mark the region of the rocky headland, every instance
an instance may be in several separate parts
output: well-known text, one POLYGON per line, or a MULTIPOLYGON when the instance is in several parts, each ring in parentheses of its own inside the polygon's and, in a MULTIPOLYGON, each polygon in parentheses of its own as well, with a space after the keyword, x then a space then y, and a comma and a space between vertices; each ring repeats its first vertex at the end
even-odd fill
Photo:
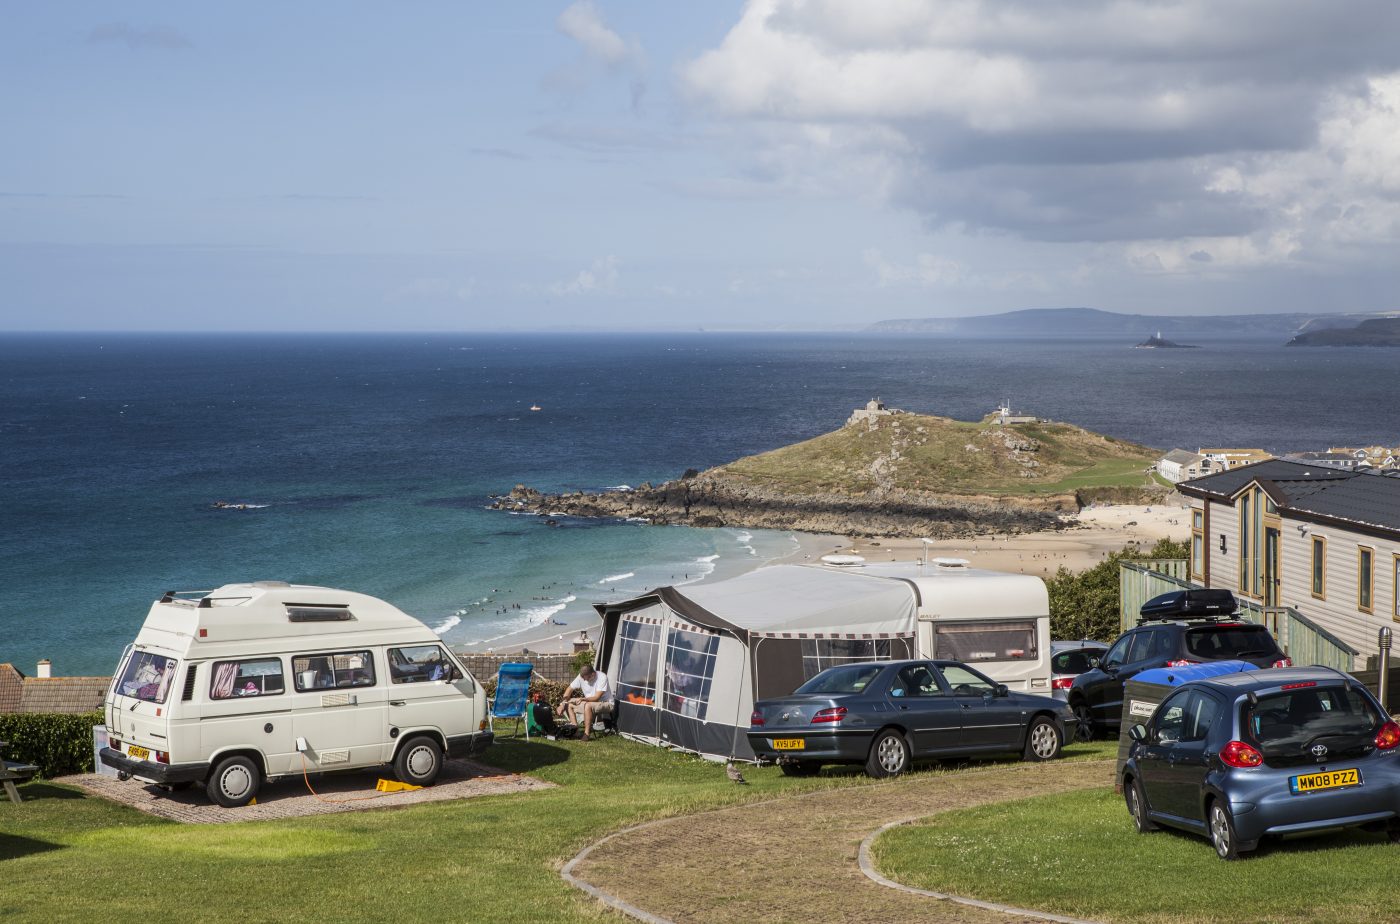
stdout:
POLYGON ((1063 423, 996 424, 991 416, 977 423, 889 410, 874 401, 838 431, 701 472, 693 471, 659 485, 642 484, 637 489, 548 495, 521 484, 491 503, 497 509, 542 515, 636 519, 659 525, 726 526, 862 536, 956 538, 992 532, 1018 533, 1058 528, 1063 514, 1073 514, 1088 502, 1153 503, 1168 493, 1146 475, 1153 451, 1063 423))

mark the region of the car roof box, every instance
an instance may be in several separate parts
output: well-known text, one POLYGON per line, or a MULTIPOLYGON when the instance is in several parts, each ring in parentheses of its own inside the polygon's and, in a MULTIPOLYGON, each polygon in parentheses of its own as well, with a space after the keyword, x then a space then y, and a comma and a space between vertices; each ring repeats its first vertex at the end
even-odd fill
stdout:
POLYGON ((1173 591, 1159 595, 1147 601, 1140 609, 1140 621, 1185 618, 1207 618, 1228 616, 1236 612, 1238 604, 1231 591, 1221 589, 1187 589, 1173 591))

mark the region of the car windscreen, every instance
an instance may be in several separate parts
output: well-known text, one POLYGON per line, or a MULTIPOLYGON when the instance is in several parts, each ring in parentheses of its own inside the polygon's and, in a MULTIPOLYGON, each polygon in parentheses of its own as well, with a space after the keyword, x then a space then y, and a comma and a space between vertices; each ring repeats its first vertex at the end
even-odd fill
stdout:
POLYGON ((867 664, 838 667, 827 669, 799 687, 795 692, 803 694, 809 693, 822 694, 850 694, 863 692, 883 669, 884 665, 876 664, 867 664))
POLYGON ((1309 686, 1259 697, 1257 703, 1244 705, 1243 717, 1246 733, 1260 745, 1265 757, 1298 753, 1320 741, 1337 751, 1337 745, 1349 737, 1370 739, 1384 720, 1368 697, 1356 690, 1342 686, 1329 687, 1309 686))
POLYGON ((166 701, 178 661, 158 654, 144 651, 134 651, 116 687, 117 694, 161 705, 166 701))
POLYGON ((1226 660, 1235 658, 1271 655, 1279 652, 1277 646, 1266 627, 1255 625, 1239 625, 1235 626, 1211 626, 1192 628, 1185 633, 1185 643, 1188 654, 1206 660, 1226 660))

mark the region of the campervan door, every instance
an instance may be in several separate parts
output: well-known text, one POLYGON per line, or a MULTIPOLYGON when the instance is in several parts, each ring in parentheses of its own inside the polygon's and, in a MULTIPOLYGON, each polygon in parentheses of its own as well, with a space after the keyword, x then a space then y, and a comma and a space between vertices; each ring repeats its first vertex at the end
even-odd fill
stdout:
POLYGON ((961 573, 946 573, 918 579, 921 601, 919 609, 918 644, 920 656, 961 661, 1014 690, 1047 695, 1051 693, 1051 662, 1048 596, 1043 580, 1030 576, 958 568, 961 573))

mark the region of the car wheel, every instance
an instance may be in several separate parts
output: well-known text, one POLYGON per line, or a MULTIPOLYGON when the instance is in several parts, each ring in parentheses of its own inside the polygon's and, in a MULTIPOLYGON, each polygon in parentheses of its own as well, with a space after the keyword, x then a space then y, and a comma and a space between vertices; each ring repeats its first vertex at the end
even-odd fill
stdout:
POLYGON ((1062 743, 1062 736, 1054 721, 1047 717, 1041 715, 1032 722, 1028 731, 1023 756, 1026 761, 1044 761, 1054 759, 1060 755, 1062 743))
POLYGON ((903 736, 895 730, 887 729, 878 734, 872 744, 865 768, 867 775, 873 778, 881 778, 899 775, 907 770, 910 762, 909 748, 903 736))
POLYGON ((809 777, 818 774, 821 768, 821 764, 814 761, 794 761, 780 764, 780 769, 784 775, 794 777, 809 777))
POLYGON ((1140 833, 1147 833, 1158 830, 1158 826, 1151 821, 1147 813, 1147 808, 1140 781, 1134 778, 1124 789, 1124 795, 1128 810, 1133 820, 1136 830, 1140 833))
POLYGON ((1076 726, 1074 736, 1074 740, 1078 742, 1087 742, 1092 741, 1095 735, 1095 728, 1091 710, 1082 700, 1072 704, 1072 710, 1076 718, 1076 726))
POLYGON ((393 766, 395 774, 401 782, 418 786, 431 786, 439 774, 443 764, 442 749, 434 739, 426 736, 419 736, 410 739, 402 746, 395 758, 393 766))
POLYGON ((1208 815, 1211 840, 1218 856, 1224 860, 1236 860, 1241 856, 1235 828, 1230 813, 1222 801, 1217 799, 1211 803, 1208 815))
POLYGON ((219 762, 207 780, 206 793, 212 801, 225 808, 235 808, 247 805, 257 796, 261 783, 261 772, 254 761, 245 756, 231 756, 219 762))

